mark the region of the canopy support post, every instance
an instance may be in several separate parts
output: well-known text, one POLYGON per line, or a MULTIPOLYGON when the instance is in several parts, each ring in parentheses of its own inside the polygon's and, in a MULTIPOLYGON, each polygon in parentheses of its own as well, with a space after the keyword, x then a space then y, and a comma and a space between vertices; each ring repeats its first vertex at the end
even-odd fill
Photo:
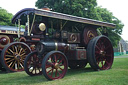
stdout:
POLYGON ((30 28, 29 19, 29 15, 27 15, 27 19, 28 27, 28 36, 30 36, 30 28))
POLYGON ((21 28, 20 23, 20 19, 18 19, 18 29, 19 27, 18 32, 18 38, 20 38, 20 32, 21 28))

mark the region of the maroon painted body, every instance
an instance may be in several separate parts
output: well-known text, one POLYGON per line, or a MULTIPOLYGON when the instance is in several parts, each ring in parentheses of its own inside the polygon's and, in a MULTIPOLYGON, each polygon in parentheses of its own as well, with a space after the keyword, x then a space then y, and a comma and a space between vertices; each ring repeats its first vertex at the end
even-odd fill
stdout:
POLYGON ((86 55, 86 50, 84 49, 76 49, 74 50, 69 50, 69 52, 67 54, 67 58, 70 60, 85 60, 87 58, 86 55))

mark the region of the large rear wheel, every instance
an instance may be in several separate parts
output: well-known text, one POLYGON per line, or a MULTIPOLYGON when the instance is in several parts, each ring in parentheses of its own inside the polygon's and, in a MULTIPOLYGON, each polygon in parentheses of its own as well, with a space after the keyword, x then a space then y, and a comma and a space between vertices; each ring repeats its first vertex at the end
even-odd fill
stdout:
POLYGON ((1 58, 1 62, 3 67, 8 71, 15 72, 19 71, 23 71, 24 69, 24 62, 25 58, 31 51, 28 45, 24 43, 20 42, 14 42, 12 43, 11 43, 5 46, 3 50, 2 49, 1 58))
POLYGON ((111 43, 109 39, 105 36, 98 36, 94 38, 89 42, 89 43, 87 47, 87 58, 89 63, 94 70, 105 70, 110 69, 113 63, 114 57, 113 48, 111 43))
POLYGON ((45 77, 49 80, 54 80, 63 78, 66 74, 68 69, 68 62, 66 57, 62 52, 58 51, 52 51, 48 53, 44 58, 42 64, 43 73, 45 77))

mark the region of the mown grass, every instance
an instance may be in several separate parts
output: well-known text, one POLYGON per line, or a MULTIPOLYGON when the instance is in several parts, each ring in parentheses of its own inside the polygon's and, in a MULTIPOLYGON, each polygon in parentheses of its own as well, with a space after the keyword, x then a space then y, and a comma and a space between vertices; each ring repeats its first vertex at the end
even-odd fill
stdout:
POLYGON ((112 68, 112 69, 107 70, 103 71, 93 71, 93 68, 92 70, 88 64, 87 67, 83 69, 71 70, 69 68, 68 72, 64 78, 59 80, 52 81, 48 81, 43 75, 37 76, 32 77, 27 75, 25 72, 20 72, 10 73, 0 72, 0 85, 128 85, 128 58, 115 58, 114 61, 112 68))

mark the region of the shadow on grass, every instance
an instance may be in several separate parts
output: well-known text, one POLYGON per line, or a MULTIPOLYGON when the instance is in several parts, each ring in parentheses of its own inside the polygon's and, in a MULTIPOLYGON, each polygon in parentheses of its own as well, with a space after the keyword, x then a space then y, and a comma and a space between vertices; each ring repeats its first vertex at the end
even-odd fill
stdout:
MULTIPOLYGON (((2 71, 0 71, 0 75, 1 73, 5 79, 6 80, 1 81, 4 83, 12 83, 17 84, 15 83, 20 84, 34 84, 43 83, 50 82, 52 81, 48 81, 43 75, 35 76, 31 76, 27 75, 24 71, 22 72, 15 72, 9 73, 2 71)), ((66 75, 65 74, 65 78, 67 76, 71 76, 76 75, 81 73, 94 72, 96 72, 90 67, 85 67, 87 68, 77 69, 68 69, 68 71, 66 75)))
POLYGON ((4 84, 10 84, 8 83, 15 84, 27 84, 31 85, 32 84, 36 84, 45 82, 49 82, 48 81, 43 75, 33 76, 31 76, 27 75, 24 71, 22 72, 10 72, 12 73, 2 72, 0 70, 0 76, 1 74, 0 78, 2 78, 2 80, 0 80, 0 85, 1 83, 4 84))
POLYGON ((0 74, 6 74, 8 72, 4 71, 0 71, 0 74))
POLYGON ((68 72, 66 76, 70 76, 75 75, 82 73, 92 72, 96 72, 90 67, 85 67, 87 68, 75 69, 68 69, 68 72))

